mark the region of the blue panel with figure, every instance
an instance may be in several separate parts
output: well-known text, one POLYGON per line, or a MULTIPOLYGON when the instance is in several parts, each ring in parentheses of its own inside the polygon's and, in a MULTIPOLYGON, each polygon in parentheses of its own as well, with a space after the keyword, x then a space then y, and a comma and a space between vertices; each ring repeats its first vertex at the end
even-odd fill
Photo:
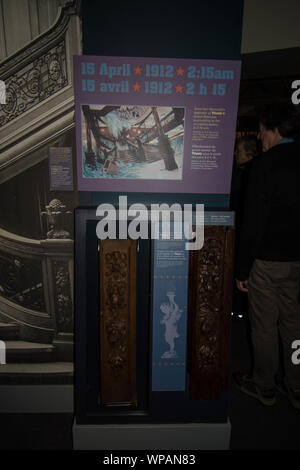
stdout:
POLYGON ((185 248, 185 240, 154 240, 153 314, 152 363, 152 391, 185 391, 186 373, 186 343, 187 321, 188 279, 188 252, 185 248))

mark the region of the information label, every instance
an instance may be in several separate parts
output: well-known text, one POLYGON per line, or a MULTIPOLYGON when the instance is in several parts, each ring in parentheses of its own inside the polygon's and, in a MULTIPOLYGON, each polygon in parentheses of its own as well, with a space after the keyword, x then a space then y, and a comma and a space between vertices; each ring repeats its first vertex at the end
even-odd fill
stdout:
POLYGON ((73 191, 73 174, 72 151, 72 147, 49 147, 49 162, 50 184, 50 190, 65 191, 73 191))
POLYGON ((185 240, 154 240, 154 272, 153 295, 153 312, 152 379, 152 391, 181 391, 185 390, 186 372, 186 345, 187 323, 188 277, 188 259, 189 251, 185 250, 185 240))

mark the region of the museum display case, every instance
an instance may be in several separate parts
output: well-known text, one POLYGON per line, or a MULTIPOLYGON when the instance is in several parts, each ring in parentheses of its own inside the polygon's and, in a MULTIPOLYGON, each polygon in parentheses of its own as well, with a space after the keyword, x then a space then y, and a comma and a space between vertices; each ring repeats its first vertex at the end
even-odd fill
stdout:
MULTIPOLYGON (((78 207, 75 212, 75 313, 76 423, 82 424, 206 422, 223 423, 227 421, 227 387, 233 256, 233 214, 229 211, 205 211, 204 246, 198 250, 186 250, 185 241, 174 239, 113 239, 99 240, 97 236, 97 225, 99 221, 95 207, 78 207)), ((120 226, 117 220, 117 235, 120 226)))

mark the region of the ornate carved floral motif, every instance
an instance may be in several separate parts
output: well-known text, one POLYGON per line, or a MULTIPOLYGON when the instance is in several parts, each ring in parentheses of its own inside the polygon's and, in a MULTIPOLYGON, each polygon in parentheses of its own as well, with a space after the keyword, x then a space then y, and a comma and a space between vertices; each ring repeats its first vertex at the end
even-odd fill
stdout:
POLYGON ((122 253, 118 251, 117 252, 107 253, 105 256, 105 272, 106 276, 111 277, 112 277, 114 281, 118 281, 126 277, 126 267, 127 257, 126 253, 122 253))
POLYGON ((107 321, 105 327, 106 325, 106 329, 108 341, 112 346, 118 344, 123 339, 127 332, 126 326, 126 322, 124 320, 120 319, 114 319, 116 320, 107 321))
POLYGON ((125 358, 126 354, 126 350, 125 346, 119 346, 119 347, 110 353, 108 357, 108 364, 109 362, 111 368, 114 375, 119 375, 124 367, 126 363, 126 359, 125 358))
POLYGON ((190 399, 195 400, 217 399, 228 387, 228 367, 231 297, 233 266, 233 252, 234 232, 233 227, 212 225, 204 227, 204 245, 202 249, 190 253, 189 286, 189 349, 188 353, 189 387, 190 399))
POLYGON ((197 346, 196 352, 198 368, 206 373, 217 366, 219 358, 218 337, 219 331, 218 325, 219 321, 220 305, 222 294, 223 274, 222 274, 224 246, 223 240, 208 238, 199 254, 197 269, 197 297, 196 328, 200 330, 200 334, 201 340, 197 346))
POLYGON ((115 375, 120 375, 127 362, 128 349, 127 340, 127 324, 125 320, 121 315, 122 310, 126 310, 127 304, 127 281, 128 257, 126 253, 119 251, 113 251, 105 254, 104 259, 104 269, 105 279, 104 281, 106 313, 104 320, 104 326, 108 342, 110 346, 110 352, 108 356, 108 361, 111 371, 115 375))

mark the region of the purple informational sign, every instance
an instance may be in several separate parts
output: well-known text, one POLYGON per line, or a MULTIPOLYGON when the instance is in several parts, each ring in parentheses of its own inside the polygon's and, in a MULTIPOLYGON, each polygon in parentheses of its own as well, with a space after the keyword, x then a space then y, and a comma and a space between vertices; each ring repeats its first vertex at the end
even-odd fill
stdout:
POLYGON ((240 61, 117 57, 99 56, 74 56, 78 189, 84 191, 183 193, 203 193, 228 194, 230 190, 240 78, 240 61))

